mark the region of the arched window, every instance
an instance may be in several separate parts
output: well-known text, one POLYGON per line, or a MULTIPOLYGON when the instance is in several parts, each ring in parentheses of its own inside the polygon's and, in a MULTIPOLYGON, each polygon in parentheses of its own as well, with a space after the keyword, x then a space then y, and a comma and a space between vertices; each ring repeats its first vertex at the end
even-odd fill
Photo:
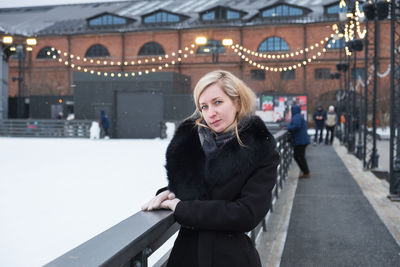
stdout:
POLYGON ((52 59, 54 55, 57 59, 59 56, 59 55, 56 50, 52 51, 50 46, 46 46, 39 51, 37 55, 37 59, 52 59))
POLYGON ((87 51, 85 55, 85 57, 109 57, 110 55, 106 47, 100 44, 94 44, 96 45, 92 45, 87 51))
POLYGON ((197 50, 197 54, 207 54, 214 53, 218 52, 218 54, 225 54, 225 49, 221 43, 221 42, 217 40, 209 39, 207 42, 207 44, 200 46, 199 47, 197 50))
POLYGON ((325 49, 340 49, 345 47, 345 41, 344 39, 346 38, 342 38, 338 40, 336 40, 332 38, 331 38, 326 45, 325 49))
POLYGON ((282 38, 278 37, 268 37, 270 38, 266 38, 259 46, 257 51, 260 52, 270 52, 285 51, 289 51, 289 47, 288 45, 282 38))
POLYGON ((140 48, 138 55, 141 56, 160 55, 165 55, 164 49, 163 49, 161 45, 155 42, 149 42, 145 44, 140 48))
POLYGON ((295 7, 290 6, 288 5, 282 4, 274 7, 263 10, 261 14, 262 14, 262 17, 266 18, 275 17, 279 17, 286 16, 284 17, 291 16, 299 16, 303 15, 303 9, 295 7))

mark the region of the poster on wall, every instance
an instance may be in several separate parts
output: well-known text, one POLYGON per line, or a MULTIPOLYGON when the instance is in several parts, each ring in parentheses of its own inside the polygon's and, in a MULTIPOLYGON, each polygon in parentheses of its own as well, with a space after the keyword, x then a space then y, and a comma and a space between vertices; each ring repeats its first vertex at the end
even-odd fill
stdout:
POLYGON ((258 115, 266 122, 275 123, 286 122, 290 122, 291 118, 291 107, 293 104, 300 105, 301 113, 307 121, 307 95, 263 95, 260 97, 261 101, 261 108, 257 111, 257 115, 258 115))

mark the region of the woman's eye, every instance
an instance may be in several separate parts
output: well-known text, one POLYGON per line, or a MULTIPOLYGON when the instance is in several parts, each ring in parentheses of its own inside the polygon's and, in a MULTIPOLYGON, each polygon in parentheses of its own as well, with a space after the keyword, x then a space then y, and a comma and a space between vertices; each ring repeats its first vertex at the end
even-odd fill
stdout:
POLYGON ((215 103, 216 105, 217 103, 217 105, 222 103, 222 101, 221 100, 217 100, 215 103))
POLYGON ((202 110, 205 110, 207 107, 208 106, 204 105, 200 107, 202 110))

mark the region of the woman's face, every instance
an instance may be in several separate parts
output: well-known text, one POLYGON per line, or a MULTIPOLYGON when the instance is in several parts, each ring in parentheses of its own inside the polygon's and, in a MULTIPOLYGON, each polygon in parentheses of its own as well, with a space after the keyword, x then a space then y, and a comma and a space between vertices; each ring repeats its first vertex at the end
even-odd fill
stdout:
POLYGON ((200 109, 205 120, 208 126, 214 131, 218 133, 225 131, 228 127, 232 125, 235 119, 236 114, 239 109, 238 100, 232 101, 230 97, 222 90, 218 84, 213 84, 204 90, 201 94, 199 98, 199 103, 200 109))

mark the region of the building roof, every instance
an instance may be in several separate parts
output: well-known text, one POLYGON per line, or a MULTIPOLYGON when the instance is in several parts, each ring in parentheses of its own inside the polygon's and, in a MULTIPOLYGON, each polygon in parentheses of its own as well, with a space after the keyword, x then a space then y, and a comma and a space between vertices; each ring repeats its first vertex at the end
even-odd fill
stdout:
POLYGON ((214 27, 224 27, 266 24, 291 23, 310 23, 320 21, 328 21, 337 20, 337 16, 324 16, 324 7, 330 4, 337 3, 337 0, 241 0, 132 0, 128 1, 76 4, 34 7, 0 8, 0 28, 9 33, 28 35, 58 35, 105 32, 144 31, 163 29, 176 29, 214 27), (304 16, 298 17, 278 17, 271 19, 258 19, 259 11, 275 4, 285 4, 294 5, 307 10, 304 16), (222 6, 235 10, 241 10, 245 12, 243 17, 239 20, 221 21, 201 21, 198 13, 218 6, 222 6), (158 10, 162 10, 181 15, 186 18, 179 23, 159 24, 142 24, 142 16, 158 10), (93 27, 88 25, 87 20, 103 13, 113 14, 123 17, 132 19, 133 22, 126 25, 119 25, 103 27, 93 27))

